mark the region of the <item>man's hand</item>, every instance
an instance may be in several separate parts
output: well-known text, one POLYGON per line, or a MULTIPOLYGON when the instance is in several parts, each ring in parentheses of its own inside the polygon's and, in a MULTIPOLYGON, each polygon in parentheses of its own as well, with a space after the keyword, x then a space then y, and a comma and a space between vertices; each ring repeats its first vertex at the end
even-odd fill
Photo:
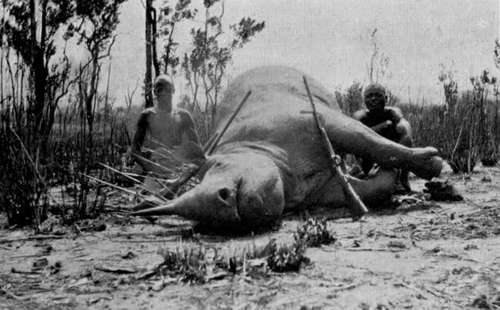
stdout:
POLYGON ((393 126, 393 122, 389 120, 388 120, 381 123, 371 127, 371 129, 378 133, 384 129, 388 128, 392 126, 393 126))
POLYGON ((132 165, 136 162, 135 161, 134 157, 132 153, 132 149, 130 146, 124 156, 125 161, 125 165, 129 167, 134 166, 132 165))

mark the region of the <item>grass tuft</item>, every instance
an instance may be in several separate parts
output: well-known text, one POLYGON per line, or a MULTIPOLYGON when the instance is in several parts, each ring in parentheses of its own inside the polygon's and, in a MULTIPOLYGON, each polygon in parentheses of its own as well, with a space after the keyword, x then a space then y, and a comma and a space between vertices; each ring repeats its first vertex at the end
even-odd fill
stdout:
POLYGON ((297 240, 303 240, 308 247, 318 247, 323 244, 326 245, 334 243, 338 239, 327 229, 327 222, 326 218, 308 218, 304 224, 298 228, 294 238, 297 240))

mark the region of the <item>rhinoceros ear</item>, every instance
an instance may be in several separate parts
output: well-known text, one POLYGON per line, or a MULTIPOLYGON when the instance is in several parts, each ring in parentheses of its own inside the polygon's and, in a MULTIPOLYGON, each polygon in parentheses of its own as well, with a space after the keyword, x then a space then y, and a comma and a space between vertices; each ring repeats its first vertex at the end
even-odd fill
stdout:
POLYGON ((200 145, 191 141, 185 141, 180 145, 173 148, 172 154, 178 161, 192 163, 197 165, 201 165, 206 159, 205 153, 200 145))

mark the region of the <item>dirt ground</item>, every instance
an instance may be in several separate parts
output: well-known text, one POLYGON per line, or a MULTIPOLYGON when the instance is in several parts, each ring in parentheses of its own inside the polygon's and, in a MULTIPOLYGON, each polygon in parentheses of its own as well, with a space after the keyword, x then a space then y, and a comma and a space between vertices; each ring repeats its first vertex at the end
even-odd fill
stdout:
MULTIPOLYGON (((293 233, 301 222, 298 216, 287 217, 278 230, 254 236, 226 237, 199 234, 189 235, 190 224, 177 219, 163 218, 154 225, 143 219, 129 219, 124 214, 109 213, 88 231, 76 226, 55 229, 46 239, 32 240, 31 231, 1 229, 0 234, 0 309, 316 309, 462 309, 467 308, 500 309, 500 168, 480 168, 468 178, 445 172, 442 179, 449 178, 466 200, 459 202, 407 204, 397 209, 369 214, 362 222, 356 222, 333 215, 328 221, 329 230, 336 233, 338 241, 331 245, 307 249, 306 256, 310 258, 310 263, 298 272, 280 273, 268 272, 258 275, 243 273, 215 278, 202 285, 180 283, 173 278, 167 279, 148 278, 143 276, 163 261, 158 249, 206 246, 229 251, 239 251, 250 246, 265 244, 273 237, 282 242, 290 241, 293 233)), ((419 192, 423 189, 424 181, 412 179, 412 187, 419 192)), ((122 199, 123 207, 128 202, 122 199)))

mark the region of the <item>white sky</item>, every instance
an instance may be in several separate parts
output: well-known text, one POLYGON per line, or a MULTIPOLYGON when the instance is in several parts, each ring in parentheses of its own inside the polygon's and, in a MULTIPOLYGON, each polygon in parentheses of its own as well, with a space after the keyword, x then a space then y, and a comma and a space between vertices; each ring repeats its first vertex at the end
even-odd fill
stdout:
MULTIPOLYGON (((437 78, 443 64, 454 69, 462 89, 469 87, 468 80, 471 75, 478 75, 482 69, 489 69, 495 75, 500 75, 500 71, 493 66, 493 54, 494 40, 500 37, 499 0, 285 0, 225 0, 224 25, 235 23, 242 17, 249 16, 266 22, 266 27, 245 47, 235 53, 231 71, 233 76, 253 67, 268 64, 281 64, 301 69, 320 81, 329 89, 344 89, 354 81, 367 82, 367 66, 371 52, 370 33, 374 28, 378 28, 377 37, 380 49, 390 60, 388 69, 391 75, 382 81, 405 101, 410 97, 414 100, 423 96, 434 101, 441 101, 441 88, 437 78)), ((113 50, 112 88, 118 104, 123 101, 123 94, 128 88, 132 89, 138 80, 142 83, 144 67, 144 11, 140 0, 130 0, 123 8, 118 38, 113 50)), ((177 38, 181 42, 189 42, 188 32, 180 31, 177 38)), ((181 88, 183 80, 176 78, 177 89, 181 88)))

